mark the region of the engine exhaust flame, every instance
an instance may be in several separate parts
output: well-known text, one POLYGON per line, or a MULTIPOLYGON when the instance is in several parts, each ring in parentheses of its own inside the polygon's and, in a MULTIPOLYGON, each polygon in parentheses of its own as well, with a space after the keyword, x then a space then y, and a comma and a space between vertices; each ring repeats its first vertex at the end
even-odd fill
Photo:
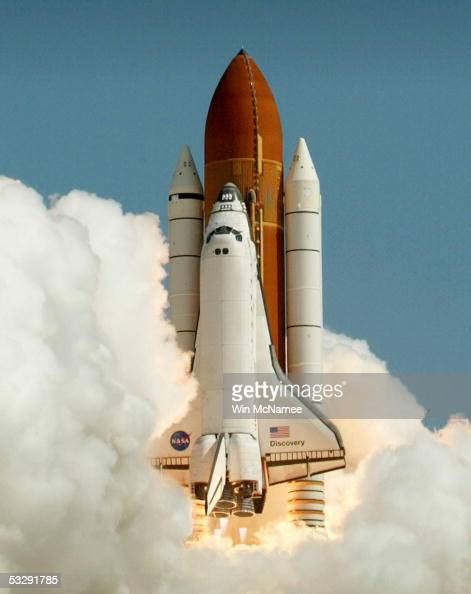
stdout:
POLYGON ((239 540, 240 544, 244 544, 246 540, 247 534, 247 528, 245 527, 239 527, 238 532, 239 530, 239 540))

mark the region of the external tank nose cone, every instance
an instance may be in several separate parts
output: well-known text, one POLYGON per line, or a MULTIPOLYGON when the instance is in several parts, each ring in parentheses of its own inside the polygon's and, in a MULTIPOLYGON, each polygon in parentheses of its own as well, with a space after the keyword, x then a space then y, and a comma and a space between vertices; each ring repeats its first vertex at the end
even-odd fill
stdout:
POLYGON ((282 162, 282 132, 279 114, 272 92, 265 78, 255 62, 245 51, 241 50, 233 59, 222 76, 212 98, 206 122, 205 137, 205 163, 237 157, 255 158, 255 153, 257 146, 257 136, 263 137, 263 157, 282 162))

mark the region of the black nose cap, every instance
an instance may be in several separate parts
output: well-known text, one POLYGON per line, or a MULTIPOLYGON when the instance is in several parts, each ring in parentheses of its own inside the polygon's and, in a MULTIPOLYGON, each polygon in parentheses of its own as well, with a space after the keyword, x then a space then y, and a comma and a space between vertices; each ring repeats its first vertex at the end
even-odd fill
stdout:
POLYGON ((223 203, 230 202, 238 201, 242 202, 242 196, 240 191, 236 185, 231 182, 227 182, 223 187, 218 196, 218 201, 223 203))

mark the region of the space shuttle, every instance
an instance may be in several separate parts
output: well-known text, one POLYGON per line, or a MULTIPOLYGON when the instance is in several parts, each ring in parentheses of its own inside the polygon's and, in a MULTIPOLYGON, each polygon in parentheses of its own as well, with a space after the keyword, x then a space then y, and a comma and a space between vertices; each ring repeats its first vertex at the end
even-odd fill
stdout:
POLYGON ((284 186, 283 177, 281 124, 272 92, 257 65, 243 49, 227 67, 212 98, 205 130, 205 186, 204 191, 189 147, 183 146, 170 187, 168 207, 170 255, 169 276, 170 313, 180 348, 194 353, 191 371, 198 381, 198 394, 186 416, 163 433, 154 444, 153 466, 188 489, 194 503, 195 523, 207 516, 248 518, 263 513, 268 491, 274 484, 289 483, 288 511, 293 521, 315 527, 323 524, 323 473, 345 467, 345 449, 338 429, 312 401, 292 395, 307 412, 302 418, 227 417, 224 407, 224 380, 230 373, 253 377, 259 374, 272 374, 281 385, 291 386, 290 375, 322 372, 322 297, 321 202, 319 182, 305 139, 299 139, 284 186))

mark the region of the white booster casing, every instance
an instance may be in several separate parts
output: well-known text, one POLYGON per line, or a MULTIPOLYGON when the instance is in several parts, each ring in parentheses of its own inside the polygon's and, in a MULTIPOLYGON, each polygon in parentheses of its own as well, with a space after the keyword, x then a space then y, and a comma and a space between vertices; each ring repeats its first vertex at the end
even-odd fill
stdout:
POLYGON ((322 369, 322 328, 323 324, 322 295, 321 215, 321 201, 318 177, 304 139, 300 138, 296 147, 285 185, 286 283, 287 329, 288 374, 309 373, 320 373, 322 369))
POLYGON ((171 321, 177 332, 177 343, 182 350, 193 351, 194 349, 199 310, 200 258, 203 239, 203 189, 189 148, 185 145, 180 154, 169 192, 168 212, 169 228, 169 292, 170 314, 171 321))
POLYGON ((315 475, 315 476, 300 480, 294 481, 289 485, 288 509, 290 519, 296 524, 303 524, 315 528, 324 528, 324 507, 325 503, 324 492, 324 479, 323 475, 315 475))
MULTIPOLYGON (((319 180, 305 140, 300 138, 295 150, 285 186, 286 272, 287 340, 288 375, 292 377, 303 373, 322 373, 322 337, 323 331, 321 201, 319 180)), ((303 523, 312 527, 324 527, 324 476, 320 474, 290 484, 288 507, 290 518, 296 523, 303 523)))

